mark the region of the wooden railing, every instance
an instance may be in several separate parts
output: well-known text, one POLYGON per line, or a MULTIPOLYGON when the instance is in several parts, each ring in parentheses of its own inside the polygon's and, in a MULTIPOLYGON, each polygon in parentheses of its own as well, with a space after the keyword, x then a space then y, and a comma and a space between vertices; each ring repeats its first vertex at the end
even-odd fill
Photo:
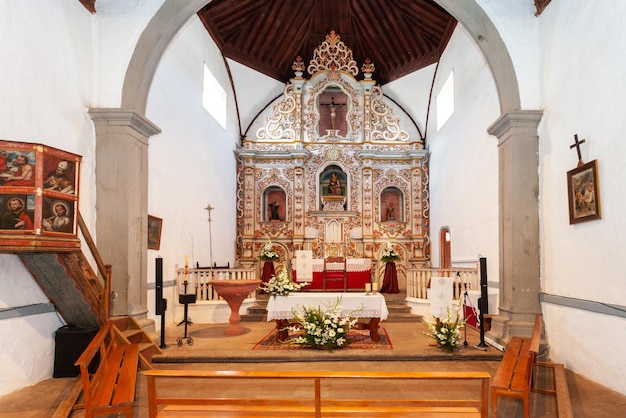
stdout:
POLYGON ((101 302, 106 321, 110 315, 111 278, 112 268, 111 264, 105 264, 86 225, 80 212, 78 212, 78 225, 88 247, 96 263, 99 272, 103 279, 103 283, 86 280, 92 287, 97 296, 98 295, 102 294, 101 302))
MULTIPOLYGON (((188 268, 187 281, 187 287, 186 292, 184 284, 185 279, 184 268, 176 268, 178 290, 179 294, 186 293, 195 293, 198 301, 209 301, 220 300, 219 296, 209 281, 214 280, 256 280, 256 269, 250 269, 209 268, 188 268)), ((249 297, 255 297, 256 292, 252 292, 249 297)))
POLYGON ((430 281, 432 277, 450 277, 454 278, 454 299, 460 298, 465 290, 480 290, 480 285, 479 268, 454 268, 448 269, 426 268, 407 269, 407 298, 428 299, 427 290, 430 286, 430 281))

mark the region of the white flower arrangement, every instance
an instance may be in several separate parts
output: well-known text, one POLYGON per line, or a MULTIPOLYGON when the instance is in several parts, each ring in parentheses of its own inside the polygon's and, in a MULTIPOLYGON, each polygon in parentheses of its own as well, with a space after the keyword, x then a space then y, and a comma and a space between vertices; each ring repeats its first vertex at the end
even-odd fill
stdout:
POLYGON ((287 327, 290 332, 302 332, 302 335, 289 340, 289 344, 301 344, 308 345, 317 349, 325 348, 331 351, 335 348, 344 346, 349 344, 348 332, 356 323, 358 319, 349 317, 355 312, 351 312, 347 315, 341 317, 341 299, 339 298, 333 308, 329 311, 323 308, 303 307, 303 313, 299 314, 294 311, 293 315, 299 325, 287 327))
POLYGON ((390 242, 389 241, 384 249, 383 249, 381 257, 381 261, 383 262, 387 262, 394 261, 400 258, 400 257, 399 253, 395 250, 390 242))
POLYGON ((259 255, 259 259, 263 261, 271 261, 278 260, 280 259, 280 255, 275 251, 269 238, 262 248, 260 253, 259 255))
POLYGON ((307 285, 307 283, 298 284, 289 279, 286 269, 284 267, 279 270, 278 274, 274 275, 270 279, 267 283, 262 283, 260 287, 264 291, 269 294, 275 296, 285 296, 292 292, 299 291, 303 287, 307 285))
POLYGON ((442 348, 446 348, 448 352, 452 352, 459 344, 461 340, 461 335, 460 328, 465 325, 466 319, 461 319, 461 299, 459 299, 459 303, 455 311, 455 317, 453 320, 448 306, 447 311, 447 317, 443 319, 434 317, 435 323, 423 321, 428 327, 431 333, 423 333, 427 336, 435 339, 442 348))

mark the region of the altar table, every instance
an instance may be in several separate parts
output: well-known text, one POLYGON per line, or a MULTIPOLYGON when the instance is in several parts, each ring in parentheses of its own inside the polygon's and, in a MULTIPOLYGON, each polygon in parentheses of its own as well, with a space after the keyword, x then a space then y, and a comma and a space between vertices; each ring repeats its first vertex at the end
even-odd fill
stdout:
POLYGON ((277 340, 282 341, 286 340, 288 334, 285 329, 289 324, 289 320, 294 318, 293 313, 303 314, 303 307, 325 308, 330 312, 340 298, 341 314, 346 315, 350 314, 352 318, 371 318, 369 322, 364 324, 358 324, 365 329, 369 329, 371 341, 378 342, 380 338, 378 331, 379 321, 387 319, 389 313, 383 295, 377 293, 373 294, 359 293, 344 293, 340 295, 329 293, 308 292, 302 293, 298 292, 285 296, 269 296, 267 307, 267 321, 276 320, 277 340))
MULTIPOLYGON (((347 278, 346 281, 347 285, 347 289, 361 291, 365 289, 365 284, 371 283, 371 259, 363 258, 365 259, 346 259, 347 278)), ((302 290, 306 292, 313 290, 323 290, 323 279, 324 259, 314 259, 310 262, 312 263, 313 276, 312 281, 302 290)), ((343 291, 343 281, 327 281, 326 290, 339 290, 343 291)), ((297 283, 302 283, 306 281, 302 280, 298 280, 297 275, 295 258, 292 262, 293 269, 292 273, 293 281, 297 283)))

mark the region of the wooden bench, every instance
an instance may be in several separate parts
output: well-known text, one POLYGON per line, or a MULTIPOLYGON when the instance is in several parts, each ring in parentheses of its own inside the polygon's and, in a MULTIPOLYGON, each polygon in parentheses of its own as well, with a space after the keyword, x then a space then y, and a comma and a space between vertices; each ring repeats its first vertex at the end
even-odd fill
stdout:
POLYGON ((137 372, 139 361, 139 344, 125 344, 116 337, 112 321, 107 321, 102 327, 81 355, 74 365, 80 367, 82 390, 84 403, 75 405, 75 409, 85 408, 85 418, 101 415, 106 415, 123 412, 126 417, 132 417, 136 383, 137 372), (95 361, 99 362, 97 369, 92 375, 89 371, 89 366, 95 361))
POLYGON ((537 366, 549 368, 553 370, 553 375, 554 389, 536 388, 531 389, 536 392, 544 393, 556 396, 558 418, 573 418, 573 413, 565 369, 563 364, 548 362, 537 362, 537 366))
MULTIPOLYGON (((195 370, 154 370, 145 371, 147 381, 149 418, 195 416, 228 417, 327 417, 369 416, 384 417, 476 417, 487 418, 490 374, 486 372, 340 372, 318 371, 217 371, 195 370), (443 396, 449 396, 444 384, 450 381, 467 382, 470 387, 476 387, 477 396, 469 399, 375 399, 377 391, 375 384, 382 385, 384 380, 393 381, 404 380, 423 381, 431 387, 436 380, 441 382, 443 396), (361 399, 345 399, 340 397, 341 391, 335 389, 337 381, 366 381, 372 389, 361 399), (306 391, 310 396, 294 395, 294 388, 306 391), (277 380, 283 385, 286 392, 278 396, 277 380), (242 382, 241 390, 237 391, 233 381, 242 382), (218 388, 229 388, 233 397, 218 388), (322 387, 328 395, 323 398, 322 387)), ((413 395, 420 392, 408 391, 413 395)))
POLYGON ((491 392, 492 418, 497 418, 497 412, 498 396, 504 396, 522 399, 525 418, 529 418, 530 414, 530 392, 532 387, 533 371, 536 359, 539 349, 541 333, 541 316, 537 314, 535 321, 531 338, 516 337, 512 337, 507 347, 501 362, 491 384, 491 392))

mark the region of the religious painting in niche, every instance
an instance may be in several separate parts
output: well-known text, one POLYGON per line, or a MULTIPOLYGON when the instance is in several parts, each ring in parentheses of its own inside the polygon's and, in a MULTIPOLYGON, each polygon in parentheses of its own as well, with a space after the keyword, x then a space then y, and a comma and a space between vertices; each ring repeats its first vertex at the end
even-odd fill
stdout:
POLYGON ((335 165, 331 165, 324 170, 320 176, 320 186, 323 196, 345 196, 346 175, 341 168, 335 165))
POLYGON ((387 187, 382 191, 380 199, 381 205, 381 222, 392 222, 396 221, 401 222, 403 221, 403 216, 402 212, 403 206, 402 192, 395 187, 387 187))
POLYGON ((0 197, 0 206, 3 211, 2 217, 0 223, 0 229, 5 230, 14 230, 19 231, 30 230, 34 230, 35 195, 25 194, 2 194, 0 197))
POLYGON ((43 198, 42 218, 42 229, 47 232, 62 233, 74 234, 74 229, 75 219, 74 202, 50 197, 45 195, 43 198))
POLYGON ((36 155, 34 151, 29 151, 22 149, 0 148, 0 185, 7 187, 34 187, 36 178, 35 171, 36 155))
POLYGON ((594 160, 572 170, 567 173, 568 189, 569 212, 570 224, 574 224, 582 222, 601 218, 600 203, 600 199, 597 176, 597 160, 594 160))
POLYGON ((45 155, 44 159, 43 186, 44 190, 54 191, 69 194, 75 194, 76 184, 76 163, 57 157, 49 155, 45 155))
POLYGON ((319 122, 319 136, 338 136, 343 137, 347 136, 348 126, 347 122, 348 104, 348 99, 346 94, 341 91, 338 87, 329 87, 320 94, 318 99, 319 107, 318 109, 320 117, 319 122))
POLYGON ((286 195, 283 189, 279 187, 269 187, 264 194, 264 198, 266 210, 266 214, 265 221, 286 221, 286 195))
POLYGON ((160 250, 160 245, 163 219, 149 215, 148 216, 148 249, 160 250))

